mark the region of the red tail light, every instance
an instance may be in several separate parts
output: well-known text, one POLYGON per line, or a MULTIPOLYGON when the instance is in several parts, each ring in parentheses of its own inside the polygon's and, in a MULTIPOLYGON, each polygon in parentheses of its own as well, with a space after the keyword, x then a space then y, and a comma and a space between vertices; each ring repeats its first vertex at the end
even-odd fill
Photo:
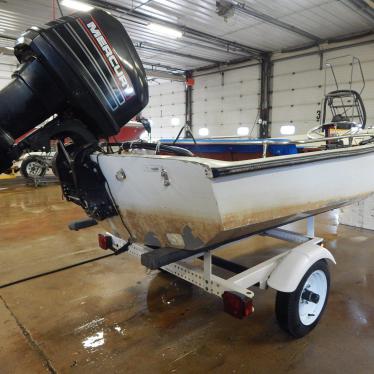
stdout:
POLYGON ((103 250, 111 249, 112 247, 112 237, 108 235, 100 234, 98 234, 98 241, 100 248, 105 249, 103 250))
POLYGON ((247 298, 237 293, 225 291, 222 296, 224 305, 224 311, 233 316, 237 318, 242 319, 248 316, 254 312, 254 308, 253 306, 252 299, 247 298))

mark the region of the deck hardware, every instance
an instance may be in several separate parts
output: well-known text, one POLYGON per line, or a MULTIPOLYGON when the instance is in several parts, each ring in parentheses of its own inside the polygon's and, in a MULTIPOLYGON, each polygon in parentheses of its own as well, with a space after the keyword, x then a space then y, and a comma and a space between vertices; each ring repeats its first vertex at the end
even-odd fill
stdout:
POLYGON ((122 168, 116 172, 115 176, 118 181, 122 181, 126 179, 126 175, 123 169, 122 168))
POLYGON ((164 186, 167 187, 171 185, 170 181, 167 171, 165 169, 161 169, 161 177, 163 178, 164 182, 164 186))

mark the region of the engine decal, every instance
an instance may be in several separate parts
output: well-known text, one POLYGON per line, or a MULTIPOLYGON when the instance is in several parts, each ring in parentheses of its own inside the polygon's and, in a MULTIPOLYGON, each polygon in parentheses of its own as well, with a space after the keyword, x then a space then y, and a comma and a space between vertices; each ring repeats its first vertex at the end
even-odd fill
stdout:
POLYGON ((135 92, 132 85, 130 80, 122 64, 120 59, 103 33, 102 33, 100 28, 95 21, 93 17, 89 17, 92 19, 88 22, 83 22, 82 18, 77 20, 83 27, 90 39, 103 56, 104 60, 112 73, 112 76, 117 83, 119 87, 123 93, 125 97, 131 97, 135 95, 135 92))

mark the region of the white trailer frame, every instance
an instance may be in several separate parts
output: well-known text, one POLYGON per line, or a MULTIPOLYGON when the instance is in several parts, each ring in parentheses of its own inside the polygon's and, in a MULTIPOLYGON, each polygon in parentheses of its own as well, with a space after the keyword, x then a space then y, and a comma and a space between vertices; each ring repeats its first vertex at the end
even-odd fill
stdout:
MULTIPOLYGON (((323 238, 314 237, 314 217, 308 217, 307 222, 307 235, 279 228, 264 231, 260 235, 276 238, 297 244, 294 248, 287 250, 280 254, 256 265, 227 279, 213 274, 212 269, 212 250, 208 251, 195 252, 189 257, 162 267, 162 269, 190 283, 203 289, 207 292, 221 297, 225 291, 233 292, 247 298, 253 299, 255 293, 248 288, 257 285, 260 289, 265 289, 269 286, 280 292, 293 292, 309 268, 320 259, 327 259, 335 263, 335 259, 329 251, 323 247, 323 238), (196 259, 203 257, 202 266, 196 266, 196 259)), ((128 253, 139 258, 153 249, 137 243, 132 243, 128 249, 128 253)), ((125 241, 109 233, 105 233, 112 238, 113 250, 117 250, 126 245, 125 241)), ((213 250, 225 249, 225 245, 213 250)))

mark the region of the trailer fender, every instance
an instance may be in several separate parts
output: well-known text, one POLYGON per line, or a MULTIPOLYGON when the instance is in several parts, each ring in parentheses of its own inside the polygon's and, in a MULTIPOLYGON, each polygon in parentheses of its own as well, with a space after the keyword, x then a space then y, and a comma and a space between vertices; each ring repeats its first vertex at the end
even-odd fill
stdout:
POLYGON ((336 262, 332 254, 325 248, 318 244, 307 242, 290 251, 279 263, 272 272, 267 282, 267 285, 278 291, 290 293, 295 291, 304 275, 313 264, 322 259, 326 259, 336 264, 336 262))

